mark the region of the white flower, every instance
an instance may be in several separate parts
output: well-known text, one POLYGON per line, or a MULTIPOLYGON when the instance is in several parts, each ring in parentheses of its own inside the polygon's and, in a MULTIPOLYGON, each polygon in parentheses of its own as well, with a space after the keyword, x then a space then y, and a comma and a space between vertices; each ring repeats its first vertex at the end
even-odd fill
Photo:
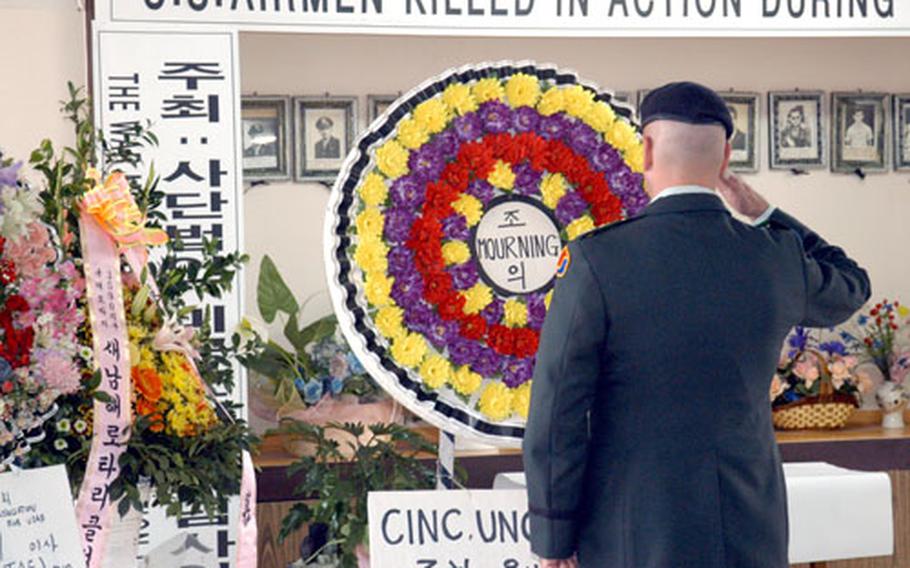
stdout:
POLYGON ((54 446, 56 450, 61 451, 66 450, 68 446, 66 441, 61 438, 59 438, 54 442, 54 446))
POLYGON ((241 353, 245 353, 253 347, 258 342, 267 343, 269 339, 268 329, 265 323, 255 318, 248 317, 244 317, 236 327, 235 332, 239 337, 239 344, 238 348, 241 353))
POLYGON ((4 213, 0 225, 0 234, 11 240, 15 240, 27 234, 26 227, 39 216, 42 210, 41 203, 37 193, 12 187, 4 187, 0 192, 0 203, 2 203, 4 213))
POLYGON ((56 424, 56 427, 59 432, 69 432, 71 428, 71 423, 69 419, 63 419, 59 420, 56 424))
POLYGON ((76 432, 81 434, 87 430, 87 424, 84 420, 78 419, 73 423, 73 427, 76 432))

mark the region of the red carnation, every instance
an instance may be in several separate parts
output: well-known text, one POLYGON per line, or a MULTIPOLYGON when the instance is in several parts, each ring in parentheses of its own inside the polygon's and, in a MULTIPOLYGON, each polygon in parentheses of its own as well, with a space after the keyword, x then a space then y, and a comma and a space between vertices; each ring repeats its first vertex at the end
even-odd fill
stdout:
POLYGON ((467 189, 470 179, 470 172, 464 165, 457 162, 452 162, 446 166, 442 173, 441 178, 458 192, 462 192, 467 189))
POLYGON ((438 312, 443 319, 449 321, 453 321, 457 320, 463 316, 464 312, 465 299, 460 295, 450 290, 437 304, 438 312))
POLYGON ((512 329, 500 324, 495 324, 489 328, 488 337, 488 343, 491 348, 498 353, 504 355, 512 355, 514 351, 515 342, 512 329))
POLYGON ((16 280, 16 275, 15 264, 10 260, 5 259, 0 261, 0 284, 10 284, 16 280))
POLYGON ((8 394, 12 392, 14 388, 12 381, 7 381, 3 383, 2 387, 2 391, 4 394, 8 394))
POLYGON ((519 328, 513 330, 514 346, 514 356, 521 358, 533 357, 537 352, 539 341, 539 336, 537 332, 528 328, 519 328))
POLYGON ((460 323, 460 327, 461 335, 467 339, 478 340, 482 338, 485 334, 487 329, 487 322, 483 317, 477 314, 464 316, 462 317, 460 323))
POLYGON ((592 208, 594 218, 596 225, 603 225, 620 220, 622 212, 620 199, 611 193, 607 199, 596 202, 592 208))
POLYGON ((458 161, 465 164, 473 173, 477 178, 486 178, 492 170, 495 164, 495 160, 491 148, 481 142, 474 141, 463 144, 458 156, 458 161))
POLYGON ((445 181, 438 182, 427 184, 427 193, 424 216, 438 219, 446 217, 450 215, 454 212, 450 204, 456 200, 460 192, 445 181))
POLYGON ((6 302, 6 310, 13 312, 29 311, 30 309, 28 302, 22 296, 17 294, 12 294, 14 295, 9 296, 6 302))
POLYGON ((448 273, 441 271, 434 271, 425 275, 424 280, 424 288, 423 292, 424 298, 433 303, 439 305, 445 302, 453 290, 451 278, 448 273))

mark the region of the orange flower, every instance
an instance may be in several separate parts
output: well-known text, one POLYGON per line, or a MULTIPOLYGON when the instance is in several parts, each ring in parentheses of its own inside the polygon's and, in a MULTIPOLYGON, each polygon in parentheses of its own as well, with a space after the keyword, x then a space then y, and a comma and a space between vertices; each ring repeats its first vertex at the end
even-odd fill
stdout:
POLYGON ((144 398, 152 403, 156 403, 160 398, 163 390, 161 378, 154 369, 146 367, 133 367, 131 371, 131 376, 137 390, 144 398))
POLYGON ((136 410, 139 415, 143 416, 147 416, 157 411, 156 404, 147 400, 143 397, 138 399, 136 403, 136 410))

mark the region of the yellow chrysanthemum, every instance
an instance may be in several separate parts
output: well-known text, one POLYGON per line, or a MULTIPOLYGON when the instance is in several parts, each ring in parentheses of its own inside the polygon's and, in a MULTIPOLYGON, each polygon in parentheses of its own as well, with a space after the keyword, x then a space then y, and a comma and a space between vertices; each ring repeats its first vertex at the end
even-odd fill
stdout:
POLYGON ((403 120, 398 124, 397 133, 397 138, 401 145, 412 150, 418 148, 427 142, 430 134, 426 127, 415 119, 413 118, 403 120))
POLYGON ((479 104, 490 100, 502 100, 504 97, 504 90, 499 79, 495 78, 485 78, 477 82, 473 87, 473 94, 475 99, 479 104))
POLYGON ((534 106, 540 97, 541 93, 539 82, 537 78, 529 75, 520 73, 512 76, 507 82, 505 88, 505 92, 508 102, 512 107, 529 106, 534 106))
POLYGON ((483 203, 473 196, 468 194, 462 194, 459 199, 452 203, 453 209, 464 216, 466 219, 468 226, 473 226, 479 222, 483 213, 483 203))
POLYGON ((549 209, 555 209, 560 199, 565 195, 566 191, 565 180, 560 173, 546 175, 543 179, 540 186, 543 202, 549 209))
POLYGON ((616 148, 624 152, 629 148, 640 143, 634 128, 630 123, 624 120, 616 120, 610 130, 606 135, 606 140, 616 148))
POLYGON ((374 320, 375 326, 380 333, 391 340, 395 340, 407 333, 403 326, 403 310, 396 306, 392 305, 383 308, 378 311, 374 320))
POLYGON ((470 370, 470 366, 464 365, 454 372, 451 378, 451 383, 456 392, 465 395, 473 394, 482 384, 482 377, 478 374, 470 370))
POLYGON ((438 133, 444 129, 449 119, 449 110, 444 101, 440 98, 433 98, 419 104, 414 111, 414 119, 432 134, 438 133))
POLYGON ((357 233, 360 238, 368 239, 373 238, 379 239, 382 235, 384 224, 384 217, 380 210, 374 207, 369 207, 357 215, 355 222, 357 233))
POLYGON ((492 382, 487 384, 480 396, 478 406, 480 411, 489 418, 496 421, 500 421, 509 417, 513 411, 513 402, 514 396, 513 391, 501 382, 492 382))
POLYGON ((368 302, 374 306, 379 307, 387 306, 392 303, 390 295, 394 279, 381 272, 371 272, 366 275, 364 287, 365 295, 368 302))
POLYGON ((639 173, 643 173, 644 165, 643 161, 644 159, 643 144, 636 144, 631 147, 625 152, 624 157, 626 162, 632 170, 639 173))
POLYGON ((359 189, 359 194, 365 205, 373 207, 382 205, 388 197, 388 190, 381 176, 373 171, 367 175, 359 189))
POLYGON ((158 370, 162 385, 162 390, 159 406, 163 400, 167 409, 164 415, 165 429, 170 434, 182 437, 193 436, 208 429, 216 420, 214 412, 206 400, 198 378, 193 372, 184 355, 176 352, 165 352, 160 354, 162 365, 158 370))
POLYGON ((391 355, 399 364, 408 367, 415 367, 419 366, 427 350, 427 346, 424 339, 421 335, 414 333, 408 333, 407 335, 401 336, 393 342, 391 349, 391 355))
POLYGON ((574 220, 568 225, 566 227, 566 232, 569 240, 574 240, 579 236, 595 228, 595 224, 592 218, 589 215, 585 215, 574 220))
POLYGON ((557 87, 552 87, 544 92, 544 93, 537 105, 537 110, 542 114, 546 116, 565 110, 565 100, 563 96, 563 92, 557 87))
POLYGON ((461 83, 453 83, 445 89, 442 96, 444 101, 449 108, 461 115, 477 110, 478 104, 471 91, 470 87, 461 83))
POLYGON ((582 118, 587 115, 594 103, 594 93, 580 85, 573 85, 563 90, 563 96, 566 110, 569 114, 578 118, 582 118))
POLYGON ((897 308, 897 312, 900 317, 903 318, 910 316, 910 308, 901 304, 897 308))
POLYGON ((611 106, 604 102, 600 101, 593 104, 582 118, 582 120, 599 133, 603 134, 607 133, 612 126, 616 119, 615 113, 611 106))
POLYGON ((524 383, 513 391, 512 406, 513 412, 514 412, 523 418, 527 419, 529 415, 529 411, 531 395, 531 388, 532 380, 524 383))
POLYGON ((387 257, 389 247, 377 238, 361 238, 358 243, 354 255, 354 262, 365 272, 385 272, 388 264, 387 257))
POLYGON ((514 188, 515 177, 516 177, 509 164, 501 160, 498 160, 491 172, 487 177, 487 181, 495 187, 505 190, 510 190, 514 188))
POLYGON ((468 245, 461 241, 451 241, 446 243, 442 247, 442 253, 444 261, 447 265, 464 263, 470 259, 470 251, 468 245))
POLYGON ((423 362, 420 368, 420 374, 424 384, 434 390, 439 388, 450 381, 453 373, 451 364, 446 358, 439 355, 432 355, 423 362))
POLYGON ((509 298, 504 304, 504 322, 507 327, 522 327, 527 324, 527 309, 526 305, 516 298, 509 298))
POLYGON ((409 173, 408 162, 409 154, 408 150, 395 140, 389 140, 376 151, 376 157, 377 165, 381 172, 391 179, 395 179, 409 173))
POLYGON ((467 290, 461 293, 465 299, 464 311, 468 314, 474 314, 478 313, 491 303, 493 298, 491 289, 484 284, 479 282, 467 290))
POLYGON ((553 294, 553 290, 550 290, 545 296, 544 300, 546 309, 549 309, 552 299, 553 294))

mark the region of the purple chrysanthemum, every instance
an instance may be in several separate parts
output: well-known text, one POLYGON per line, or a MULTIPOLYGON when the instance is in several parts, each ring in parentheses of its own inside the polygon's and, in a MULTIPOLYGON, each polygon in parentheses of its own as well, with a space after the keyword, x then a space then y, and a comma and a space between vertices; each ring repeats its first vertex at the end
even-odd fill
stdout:
POLYGON ((391 296, 399 306, 408 306, 420 300, 423 290, 423 282, 420 276, 415 272, 401 274, 395 277, 391 290, 391 296))
POLYGON ((388 258, 389 274, 395 277, 405 274, 415 273, 414 259, 413 252, 405 246, 396 246, 391 249, 388 258))
POLYGON ((468 365, 475 361, 480 349, 480 345, 474 341, 458 337, 448 344, 448 353, 452 363, 459 366, 464 365, 468 365))
POLYGON ((485 377, 495 377, 501 373, 504 365, 504 358, 493 350, 486 347, 480 347, 476 356, 471 365, 472 369, 479 374, 485 377))
POLYGON ((624 195, 621 199, 622 203, 626 210, 627 217, 631 217, 638 214, 649 204, 650 200, 648 196, 642 191, 641 191, 624 195))
POLYGON ((601 138, 591 127, 582 122, 576 122, 569 130, 567 138, 566 136, 567 143, 575 152, 589 158, 601 144, 601 138))
POLYGON ((397 179, 391 184, 390 193, 392 204, 398 207, 413 209, 419 208, 423 203, 425 196, 425 186, 409 176, 405 176, 397 179))
POLYGON ((509 358, 504 365, 502 382, 510 388, 516 388, 531 379, 533 373, 534 363, 534 358, 509 358))
POLYGON ((476 112, 469 112, 455 119, 452 124, 454 131, 460 140, 465 141, 471 141, 475 140, 483 135, 483 122, 480 117, 476 112))
POLYGON ((446 160, 453 158, 457 153, 460 146, 460 142, 457 134, 449 128, 433 137, 430 143, 434 151, 446 160))
POLYGON ((501 133, 506 131, 510 128, 512 120, 512 113, 510 107, 504 103, 495 100, 488 101, 480 105, 478 112, 483 122, 484 127, 488 133, 501 133))
POLYGON ((486 320, 488 324, 497 324, 501 322, 504 314, 504 301, 497 297, 494 297, 493 301, 489 304, 481 311, 481 315, 486 320))
POLYGON ((449 268, 448 272, 452 278, 453 287, 457 290, 465 290, 475 285, 479 281, 479 276, 475 264, 471 261, 465 263, 456 265, 449 268))
POLYGON ((591 163, 594 169, 601 172, 610 173, 615 171, 624 166, 620 153, 614 148, 607 144, 601 144, 590 156, 591 163))
POLYGON ((621 197, 625 195, 642 191, 642 178, 641 174, 634 173, 626 166, 624 165, 611 174, 609 178, 609 184, 612 191, 617 195, 621 197))
POLYGON ((467 225, 466 218, 460 214, 456 214, 445 218, 442 222, 442 227, 445 237, 450 240, 467 240, 470 236, 470 231, 467 225))
POLYGON ((540 115, 534 108, 523 106, 514 111, 512 115, 512 125, 515 131, 520 132, 525 132, 534 131, 537 127, 541 119, 540 115))
POLYGON ((453 341, 459 334, 459 329, 458 324, 452 321, 446 321, 434 314, 433 318, 428 322, 425 332, 425 336, 430 343, 437 349, 442 349, 453 341))
POLYGON ((533 169, 527 161, 525 161, 513 167, 513 172, 515 176, 514 188, 516 192, 522 195, 529 196, 539 195, 540 191, 539 186, 542 177, 542 173, 533 169))
POLYGON ((383 230, 383 234, 386 240, 391 243, 401 243, 406 241, 409 236, 409 232, 415 216, 412 209, 396 207, 385 210, 385 218, 383 230))
POLYGON ((411 304, 405 304, 404 321, 406 326, 411 330, 420 333, 424 333, 428 328, 429 324, 433 321, 434 313, 433 309, 422 299, 418 299, 417 301, 411 304))
POLYGON ((410 154, 409 161, 409 166, 412 176, 419 181, 426 183, 427 182, 434 181, 439 178, 446 164, 442 156, 432 147, 425 145, 410 154))
POLYGON ((474 179, 468 184, 467 193, 477 198, 485 205, 491 200, 493 199, 495 192, 493 186, 486 181, 481 179, 474 179))
POLYGON ((581 216, 588 209, 588 204, 582 196, 575 192, 569 192, 560 199, 555 210, 555 215, 561 224, 566 225, 581 216))
POLYGON ((571 126, 571 122, 561 113, 557 113, 549 116, 543 117, 540 122, 539 129, 539 133, 544 139, 551 140, 556 140, 561 139, 568 131, 571 126))
POLYGON ((542 293, 534 293, 529 296, 527 300, 528 323, 528 327, 532 329, 538 330, 542 327, 546 314, 545 295, 542 293))

